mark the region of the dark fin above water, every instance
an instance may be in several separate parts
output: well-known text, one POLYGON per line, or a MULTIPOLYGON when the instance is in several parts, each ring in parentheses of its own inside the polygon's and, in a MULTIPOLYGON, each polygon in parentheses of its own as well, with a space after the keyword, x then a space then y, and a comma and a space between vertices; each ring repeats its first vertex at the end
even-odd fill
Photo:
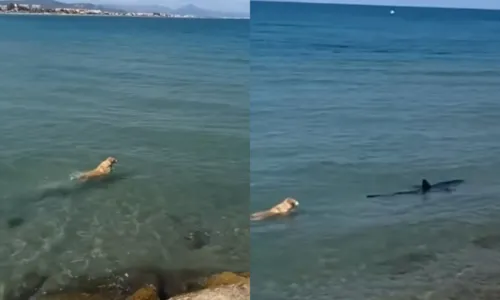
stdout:
POLYGON ((425 178, 424 180, 423 178, 422 183, 421 189, 423 193, 424 191, 424 193, 430 190, 432 186, 431 185, 425 178))
POLYGON ((458 179, 446 181, 439 182, 432 185, 426 179, 422 179, 421 185, 413 185, 414 190, 405 191, 392 193, 393 194, 376 194, 368 195, 365 197, 370 198, 385 197, 401 195, 412 195, 425 194, 429 192, 440 191, 452 192, 453 191, 452 187, 454 187, 463 183, 464 183, 464 180, 458 179))

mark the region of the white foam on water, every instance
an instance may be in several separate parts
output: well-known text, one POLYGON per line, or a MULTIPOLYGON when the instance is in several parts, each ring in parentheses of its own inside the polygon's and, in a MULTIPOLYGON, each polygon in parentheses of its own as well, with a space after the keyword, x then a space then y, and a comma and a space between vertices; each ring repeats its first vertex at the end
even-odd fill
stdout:
POLYGON ((72 172, 69 176, 70 180, 77 180, 83 173, 84 172, 74 171, 76 172, 72 172))

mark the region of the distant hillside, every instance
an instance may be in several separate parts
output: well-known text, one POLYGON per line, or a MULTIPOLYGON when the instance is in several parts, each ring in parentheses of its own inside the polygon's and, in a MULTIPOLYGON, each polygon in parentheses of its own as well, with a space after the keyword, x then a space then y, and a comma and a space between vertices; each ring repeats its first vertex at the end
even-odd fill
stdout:
POLYGON ((118 5, 114 4, 102 5, 98 5, 90 3, 68 3, 52 0, 18 0, 20 1, 12 0, 0 0, 0 5, 12 3, 23 4, 38 4, 45 8, 76 8, 100 10, 115 12, 153 12, 174 14, 183 15, 191 15, 199 17, 206 17, 221 18, 225 17, 242 18, 248 17, 248 14, 242 13, 222 12, 207 10, 191 4, 175 9, 160 5, 118 5))
POLYGON ((235 12, 226 12, 214 11, 201 8, 197 6, 191 4, 180 7, 181 8, 174 9, 161 5, 145 5, 133 4, 127 5, 112 5, 110 6, 116 9, 122 9, 127 11, 144 12, 154 12, 174 14, 183 15, 193 15, 199 17, 209 17, 220 18, 225 17, 244 18, 248 17, 248 14, 235 12))
POLYGON ((204 9, 192 4, 190 4, 181 7, 173 11, 178 14, 189 14, 204 17, 224 17, 243 18, 247 18, 249 17, 249 13, 237 12, 224 12, 204 9))
POLYGON ((154 5, 126 4, 121 5, 117 4, 110 4, 106 6, 115 9, 121 9, 125 11, 132 12, 142 12, 140 13, 148 12, 169 13, 173 12, 171 11, 173 10, 165 6, 158 5, 154 5))
POLYGON ((172 11, 177 14, 184 15, 194 15, 202 17, 244 17, 243 15, 239 15, 236 13, 219 12, 217 11, 207 10, 199 7, 192 4, 188 4, 172 11))

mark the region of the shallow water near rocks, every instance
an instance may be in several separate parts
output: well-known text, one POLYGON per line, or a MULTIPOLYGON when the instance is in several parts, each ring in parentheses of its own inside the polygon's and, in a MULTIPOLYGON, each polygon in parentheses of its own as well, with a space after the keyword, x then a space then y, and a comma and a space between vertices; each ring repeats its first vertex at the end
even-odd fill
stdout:
POLYGON ((82 18, 38 16, 0 16, 0 56, 10 58, 1 60, 0 87, 0 192, 0 281, 16 280, 31 272, 38 272, 62 282, 77 275, 98 273, 145 265, 172 268, 193 268, 248 269, 248 135, 247 60, 248 20, 179 20, 128 18, 82 18), (110 154, 118 159, 115 172, 109 179, 95 184, 79 185, 69 180, 72 173, 93 168, 110 154), (195 232, 209 232, 210 239, 193 247, 185 237, 195 232), (23 223, 8 227, 7 220, 20 217, 23 223))

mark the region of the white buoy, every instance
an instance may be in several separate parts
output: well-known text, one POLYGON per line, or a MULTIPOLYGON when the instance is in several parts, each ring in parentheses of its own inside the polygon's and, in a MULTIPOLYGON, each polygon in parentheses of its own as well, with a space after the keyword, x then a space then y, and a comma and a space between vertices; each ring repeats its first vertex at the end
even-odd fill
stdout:
POLYGON ((390 14, 395 14, 395 12, 396 11, 392 10, 391 9, 390 14))

